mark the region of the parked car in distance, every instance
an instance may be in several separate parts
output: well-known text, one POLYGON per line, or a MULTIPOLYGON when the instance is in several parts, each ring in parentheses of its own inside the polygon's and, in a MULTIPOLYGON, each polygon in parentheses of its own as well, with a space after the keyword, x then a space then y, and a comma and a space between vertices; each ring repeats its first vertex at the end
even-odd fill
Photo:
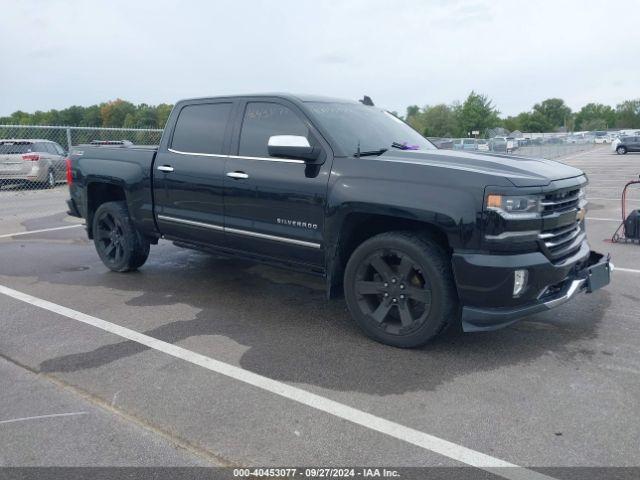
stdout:
POLYGON ((517 149, 516 140, 512 137, 494 137, 489 140, 489 146, 490 150, 494 152, 498 152, 511 153, 517 149))
POLYGON ((478 150, 477 144, 477 140, 474 138, 460 138, 454 140, 453 145, 453 150, 478 150))
POLYGON ((606 144, 610 142, 610 140, 609 136, 607 132, 601 131, 598 131, 594 132, 594 143, 597 144, 606 144))
POLYGON ((483 139, 478 139, 477 142, 477 150, 480 151, 489 151, 489 144, 487 140, 483 139))
POLYGON ((52 189, 57 183, 65 181, 65 150, 57 143, 52 141, 40 139, 2 139, 0 143, 0 184, 28 183, 52 189))
POLYGON ((625 154, 629 152, 640 152, 640 136, 626 136, 620 138, 619 141, 612 143, 612 149, 618 154, 625 154))
MULTIPOLYGON (((323 277, 328 298, 344 295, 351 316, 366 334, 380 342, 400 347, 418 347, 451 326, 468 331, 485 331, 503 327, 522 317, 554 308, 582 292, 591 292, 609 283, 609 259, 589 248, 584 223, 587 178, 581 170, 563 163, 533 158, 527 160, 467 151, 440 150, 397 117, 371 105, 326 97, 275 94, 200 98, 178 101, 171 112, 158 147, 91 145, 74 146, 69 161, 69 214, 85 218, 87 231, 103 264, 117 273, 135 270, 146 262, 151 246, 163 238, 183 247, 254 260, 323 277)), ((177 267, 172 261, 167 267, 167 277, 177 267)), ((252 295, 249 286, 241 294, 252 295)), ((154 274, 161 275, 156 262, 154 274)))
POLYGON ((449 138, 440 138, 438 139, 430 139, 435 146, 439 149, 453 149, 453 139, 449 138))

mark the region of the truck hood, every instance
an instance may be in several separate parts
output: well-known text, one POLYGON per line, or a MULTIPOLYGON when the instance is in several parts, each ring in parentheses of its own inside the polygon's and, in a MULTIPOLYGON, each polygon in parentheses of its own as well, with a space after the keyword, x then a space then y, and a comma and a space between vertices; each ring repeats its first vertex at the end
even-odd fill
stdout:
POLYGON ((545 186, 553 181, 576 177, 583 175, 581 170, 556 161, 544 159, 491 153, 492 154, 479 154, 459 151, 443 150, 416 151, 412 150, 389 150, 379 159, 393 162, 419 164, 470 171, 504 177, 517 186, 545 186))

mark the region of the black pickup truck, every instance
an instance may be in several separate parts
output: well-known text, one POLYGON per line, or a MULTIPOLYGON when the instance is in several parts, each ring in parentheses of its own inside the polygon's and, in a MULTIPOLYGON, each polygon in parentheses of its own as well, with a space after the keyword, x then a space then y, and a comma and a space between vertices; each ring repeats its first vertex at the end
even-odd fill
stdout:
POLYGON ((468 331, 490 330, 561 304, 580 292, 590 292, 609 283, 611 266, 608 258, 590 250, 584 230, 586 176, 578 169, 551 160, 440 150, 395 116, 372 105, 321 97, 272 94, 182 100, 173 108, 158 148, 108 144, 76 146, 68 158, 69 213, 86 219, 87 231, 106 267, 122 273, 143 266, 151 246, 164 237, 179 246, 248 258, 324 276, 330 298, 343 292, 351 315, 367 334, 379 341, 401 347, 419 346, 452 324, 468 331))

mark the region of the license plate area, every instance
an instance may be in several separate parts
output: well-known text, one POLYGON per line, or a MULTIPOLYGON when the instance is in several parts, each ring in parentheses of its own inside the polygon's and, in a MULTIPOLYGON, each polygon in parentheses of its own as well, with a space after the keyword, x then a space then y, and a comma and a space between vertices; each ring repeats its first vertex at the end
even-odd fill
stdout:
POLYGON ((8 172, 20 171, 22 168, 22 164, 20 163, 7 163, 3 164, 0 164, 0 170, 8 172))
POLYGON ((609 256, 605 257, 602 255, 592 251, 589 260, 589 266, 585 269, 586 277, 586 286, 589 293, 604 287, 610 283, 610 278, 611 270, 609 256))

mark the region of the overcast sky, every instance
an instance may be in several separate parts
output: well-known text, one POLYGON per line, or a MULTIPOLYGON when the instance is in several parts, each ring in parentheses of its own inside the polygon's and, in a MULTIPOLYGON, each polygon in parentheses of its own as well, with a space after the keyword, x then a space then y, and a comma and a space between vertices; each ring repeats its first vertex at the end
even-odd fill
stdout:
POLYGON ((515 114, 548 97, 563 97, 574 110, 591 101, 614 105, 624 99, 640 97, 640 9, 637 0, 537 0, 533 1, 469 0, 344 0, 340 1, 274 0, 161 1, 157 0, 0 0, 0 114, 93 104, 119 97, 137 103, 172 103, 183 97, 274 91, 309 93, 360 99, 365 92, 380 106, 403 113, 407 105, 445 103, 466 97, 472 89, 490 96, 503 114, 515 114))

